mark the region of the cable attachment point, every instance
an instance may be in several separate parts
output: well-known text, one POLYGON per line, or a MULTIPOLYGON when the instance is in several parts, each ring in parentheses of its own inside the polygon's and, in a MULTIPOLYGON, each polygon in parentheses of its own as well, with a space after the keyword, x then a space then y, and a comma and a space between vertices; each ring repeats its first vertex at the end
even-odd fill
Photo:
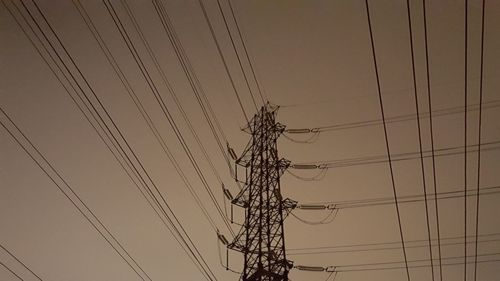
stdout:
POLYGON ((325 205, 313 204, 300 204, 299 206, 298 204, 296 208, 304 210, 323 210, 328 209, 329 206, 325 205))
POLYGON ((288 133, 292 134, 296 134, 311 133, 311 130, 307 128, 305 129, 286 129, 285 132, 288 133))
POLYGON ((294 164, 290 165, 291 168, 298 169, 318 169, 319 167, 318 165, 312 164, 294 164))
POLYGON ((328 169, 328 165, 326 164, 320 164, 316 166, 318 167, 316 168, 321 169, 328 169))
POLYGON ((217 235, 218 239, 222 242, 221 243, 227 246, 229 244, 228 241, 223 234, 220 233, 218 229, 217 231, 217 235))
POLYGON ((228 189, 226 189, 223 185, 223 192, 225 196, 228 200, 232 202, 234 198, 233 196, 228 189))
POLYGON ((331 210, 338 210, 338 207, 337 209, 336 204, 331 204, 327 205, 326 209, 331 210))
POLYGON ((336 270, 336 266, 329 266, 325 268, 325 271, 330 273, 333 272, 337 272, 336 270))
POLYGON ((327 268, 318 266, 312 266, 296 265, 298 266, 294 266, 294 268, 303 271, 309 271, 318 272, 322 272, 327 270, 327 268))
POLYGON ((229 146, 229 143, 226 143, 228 152, 232 159, 236 161, 238 158, 234 150, 234 149, 229 146))

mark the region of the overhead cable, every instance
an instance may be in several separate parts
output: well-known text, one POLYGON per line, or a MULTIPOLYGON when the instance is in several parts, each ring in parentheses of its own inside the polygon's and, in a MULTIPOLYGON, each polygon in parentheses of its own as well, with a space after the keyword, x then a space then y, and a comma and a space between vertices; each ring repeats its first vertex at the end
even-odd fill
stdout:
MULTIPOLYGON (((231 32, 229 28, 228 22, 222 8, 221 4, 219 0, 217 0, 218 9, 223 19, 223 20, 225 27, 230 39, 232 47, 237 58, 239 66, 244 78, 247 87, 251 96, 253 102, 256 107, 258 107, 255 100, 254 95, 247 76, 242 63, 242 59, 241 59, 236 47, 235 41, 231 32)), ((266 102, 263 97, 261 93, 259 92, 262 104, 264 106, 266 102)))
MULTIPOLYGON (((481 31, 480 63, 480 72, 479 95, 479 105, 478 128, 478 136, 479 142, 477 160, 477 191, 479 191, 480 182, 481 178, 481 151, 482 129, 482 111, 483 91, 484 79, 483 75, 484 71, 484 44, 485 22, 485 0, 483 0, 482 3, 481 31)), ((476 239, 474 255, 474 281, 478 280, 477 279, 478 250, 477 235, 479 234, 480 202, 480 196, 476 196, 476 210, 475 231, 476 239)))
POLYGON ((338 213, 338 209, 334 208, 330 208, 328 213, 325 217, 321 219, 316 221, 312 221, 304 219, 300 217, 293 212, 290 213, 291 215, 301 222, 310 225, 322 225, 332 223, 336 217, 338 213))
MULTIPOLYGON (((163 4, 162 1, 152 0, 152 3, 160 21, 161 25, 165 32, 173 48, 182 69, 185 74, 190 86, 203 113, 203 115, 216 141, 220 151, 225 159, 228 167, 233 175, 234 172, 227 155, 224 150, 223 143, 229 143, 223 130, 219 120, 212 107, 202 86, 189 58, 181 42, 178 37, 177 33, 163 4)), ((122 3, 126 3, 124 0, 122 3)))
MULTIPOLYGON (((374 247, 389 247, 392 245, 401 245, 400 241, 392 241, 388 242, 383 242, 363 243, 326 246, 309 247, 291 248, 287 249, 288 252, 301 252, 306 251, 306 252, 318 250, 324 250, 341 251, 344 249, 351 250, 359 248, 374 247)), ((482 241, 486 242, 500 240, 500 232, 494 232, 496 233, 484 234, 480 235, 481 238, 485 238, 482 241), (497 237, 494 239, 492 238, 490 239, 486 237, 497 237)), ((442 238, 443 241, 456 240, 466 240, 470 238, 471 242, 475 240, 475 236, 470 235, 468 236, 456 236, 446 237, 442 238)), ((425 239, 420 239, 416 240, 406 240, 406 244, 416 244, 421 243, 425 244, 429 240, 425 239)), ((437 239, 432 239, 431 242, 437 242, 437 239)))
POLYGON ((398 203, 398 197, 395 184, 394 173, 391 158, 387 129, 387 125, 385 121, 385 115, 379 75, 374 42, 370 12, 368 1, 369 0, 365 0, 366 12, 371 46, 371 50, 376 79, 378 98, 379 96, 379 104, 381 111, 381 115, 383 123, 384 135, 387 156, 393 193, 394 198, 400 237, 401 238, 402 250, 406 268, 406 272, 407 280, 410 281, 410 275, 408 265, 407 254, 406 252, 404 238, 401 220, 401 216, 398 203))
MULTIPOLYGON (((327 169, 347 167, 363 165, 381 164, 389 162, 389 156, 380 154, 380 155, 368 156, 330 160, 310 162, 298 162, 290 164, 290 168, 295 169, 327 169)), ((422 158, 443 157, 458 155, 463 155, 465 148, 462 146, 451 146, 447 147, 431 150, 424 150, 422 158)), ((420 159, 420 153, 416 150, 411 152, 397 153, 390 154, 392 163, 397 162, 420 159)), ((500 150, 500 141, 495 140, 488 142, 483 142, 481 145, 481 152, 500 150)), ((472 144, 467 146, 467 153, 474 153, 478 152, 479 144, 472 144)))
POLYGON ((31 269, 22 261, 10 251, 2 245, 0 243, 0 247, 9 255, 17 262, 20 264, 34 276, 39 280, 42 281, 44 280, 31 269))
MULTIPOLYGON (((191 185, 180 166, 167 145, 165 140, 159 132, 155 124, 140 100, 120 67, 96 28, 84 7, 79 0, 73 0, 73 3, 80 14, 102 50, 117 75, 124 86, 130 98, 131 98, 138 109, 142 117, 147 124, 149 128, 162 148, 163 151, 170 161, 185 184, 188 188, 195 199, 196 200, 197 195, 193 195, 194 191, 191 185)), ((207 219, 216 230, 217 227, 214 221, 207 213, 206 208, 201 207, 202 210, 207 219)), ((198 198, 197 204, 201 204, 198 198)))
MULTIPOLYGON (((380 247, 380 245, 390 245, 395 243, 400 244, 399 242, 392 242, 386 243, 375 244, 376 248, 374 246, 362 248, 358 246, 354 247, 354 249, 344 248, 338 249, 334 247, 326 248, 325 246, 325 250, 320 250, 316 249, 307 251, 306 250, 294 251, 288 253, 288 255, 293 255, 297 256, 304 255, 336 254, 343 253, 350 253, 373 252, 380 251, 397 250, 401 250, 401 246, 390 246, 380 247)), ((432 247, 437 245, 437 243, 433 243, 429 244, 427 238, 422 240, 414 240, 421 242, 427 242, 421 245, 406 245, 406 249, 414 248, 412 249, 425 248, 432 247)), ((471 236, 472 239, 469 241, 466 240, 457 242, 443 242, 441 246, 460 246, 464 244, 474 244, 474 237, 471 236)), ((498 239, 487 239, 479 241, 479 243, 496 243, 500 242, 500 238, 498 239)), ((437 239, 432 239, 431 241, 435 242, 437 239)), ((445 237, 441 240, 447 240, 445 237)), ((406 241, 409 243, 414 241, 406 241)), ((454 241, 458 238, 453 238, 454 241)))
MULTIPOLYGON (((244 116, 247 124, 250 124, 250 120, 247 114, 236 86, 233 77, 230 72, 228 65, 223 55, 221 47, 216 37, 214 29, 212 24, 209 19, 208 14, 202 0, 198 0, 199 5, 202 10, 204 18, 209 28, 211 36, 216 46, 218 54, 222 62, 226 73, 229 79, 234 93, 237 99, 244 116)), ((253 95, 251 95, 254 105, 258 112, 258 108, 254 99, 253 95)))
MULTIPOLYGON (((34 42, 27 32, 17 19, 18 18, 14 17, 25 34, 42 58, 47 64, 55 76, 64 88, 75 104, 89 122, 104 143, 112 153, 130 178, 153 209, 160 217, 165 225, 172 233, 174 237, 185 251, 189 250, 192 255, 186 252, 191 259, 198 259, 193 251, 196 247, 190 245, 194 245, 175 215, 172 211, 139 160, 124 138, 121 132, 113 121, 88 82, 81 72, 53 29, 47 21, 40 9, 36 5, 38 12, 43 16, 44 20, 66 55, 70 59, 73 66, 77 71, 85 86, 90 90, 95 101, 91 101, 83 87, 75 77, 36 21, 26 7, 25 8, 40 32, 44 36, 45 42, 40 38, 28 21, 15 5, 16 8, 38 40, 40 44, 59 70, 75 93, 77 97, 73 96, 68 88, 42 53, 42 51, 34 42), (149 185, 142 176, 137 168, 125 151, 113 132, 98 111, 97 108, 101 108, 122 140, 149 180, 153 184, 154 188, 168 209, 168 213, 161 205, 153 191, 149 185), (154 200, 154 202, 164 215, 168 222, 163 219, 153 205, 148 197, 132 177, 136 176, 148 195, 154 200), (46 45, 48 43, 52 51, 57 57, 58 61, 48 49, 46 45), (119 151, 116 153, 111 149, 110 145, 116 148, 119 151), (97 128, 95 123, 104 132, 102 133, 97 128), (129 172, 124 165, 133 170, 129 172), (108 138, 111 144, 104 140, 108 138), (80 103, 76 100, 80 98, 80 103), (125 164, 120 159, 121 156, 125 164), (58 64, 62 64, 63 68, 58 64), (176 220, 172 220, 171 216, 176 220)), ((195 265, 201 270, 201 263, 195 261, 195 265)), ((215 280, 207 274, 209 280, 215 280)))
POLYGON ((233 8, 232 1, 228 0, 228 5, 230 9, 232 17, 236 27, 242 45, 249 65, 256 85, 260 96, 262 101, 267 100, 268 100, 265 96, 265 92, 260 83, 257 77, 257 72, 253 65, 252 61, 250 57, 245 38, 244 39, 243 33, 238 22, 236 15, 235 9, 233 8))
POLYGON ((24 133, 3 109, 0 106, 0 112, 3 120, 0 119, 0 123, 4 129, 24 151, 37 165, 54 184, 58 189, 72 204, 87 221, 132 270, 142 280, 152 280, 149 276, 123 246, 121 242, 115 237, 88 206, 74 190, 72 186, 68 183, 39 150, 28 138, 24 133))
MULTIPOLYGON (((468 120, 468 116, 467 112, 468 108, 468 1, 464 0, 464 109, 464 157, 464 191, 466 194, 467 188, 467 175, 468 171, 467 166, 468 162, 467 152, 468 120)), ((467 244, 465 239, 464 241, 463 247, 464 253, 464 267, 463 281, 467 281, 467 244)), ((468 214, 467 205, 467 196, 464 196, 464 236, 468 235, 467 234, 467 212, 468 214)))
MULTIPOLYGON (((160 107, 164 116, 173 130, 179 142, 200 179, 212 202, 221 216, 229 231, 232 231, 231 227, 227 221, 222 210, 205 178, 184 138, 162 96, 152 78, 148 70, 139 55, 135 47, 116 12, 115 8, 111 1, 104 0, 103 2, 106 8, 127 46, 138 66, 151 91, 160 107)), ((203 203, 194 190, 190 185, 187 185, 188 188, 207 218, 209 217, 208 212, 203 205, 203 203)))
MULTIPOLYGON (((432 181, 434 189, 434 193, 437 194, 437 186, 435 156, 434 136, 433 119, 432 99, 431 90, 430 65, 429 58, 428 35, 427 28, 427 17, 426 0, 422 0, 423 19, 424 35, 425 57, 426 64, 427 92, 428 105, 430 138, 431 148, 432 172, 432 181)), ((440 237, 439 209, 438 202, 437 198, 434 198, 435 217, 436 223, 436 228, 438 243, 438 247, 439 275, 439 280, 442 281, 443 276, 442 267, 441 247, 440 242, 440 237)), ((467 153, 465 146, 463 150, 467 153)))
MULTIPOLYGON (((407 9, 407 13, 409 36, 409 42, 411 58, 413 88, 414 98, 418 136, 420 163, 420 173, 422 176, 422 188, 424 196, 425 213, 428 242, 429 257, 431 262, 431 277, 433 281, 435 280, 433 254, 433 249, 431 243, 431 230, 430 223, 428 202, 427 197, 427 190, 425 169, 423 153, 422 136, 420 119, 419 100, 417 90, 417 83, 415 61, 414 45, 413 38, 412 21, 410 5, 410 1, 408 0, 406 2, 407 9)), ((465 107, 465 112, 467 109, 465 107)), ((468 196, 464 196, 465 198, 468 196)))
MULTIPOLYGON (((380 262, 366 263, 352 264, 329 266, 317 266, 295 265, 294 268, 300 270, 320 273, 321 272, 336 272, 340 273, 345 272, 352 272, 371 271, 386 270, 403 269, 407 267, 405 266, 397 265, 405 262, 403 261, 396 261, 392 262, 388 262, 380 262), (386 267, 389 265, 393 265, 395 266, 386 267)), ((408 266, 410 268, 423 268, 430 267, 430 264, 418 264, 421 263, 430 262, 430 259, 416 259, 408 261, 413 264, 408 266)), ((453 260, 460 259, 464 256, 453 256, 451 257, 446 257, 441 259, 451 262, 443 263, 443 266, 449 266, 462 265, 464 262, 453 262, 453 260)), ((477 262, 482 263, 500 262, 500 258, 495 258, 492 256, 498 256, 500 253, 492 253, 488 254, 483 254, 479 257, 492 257, 491 259, 487 259, 477 262)))
POLYGON ((14 276, 19 280, 24 281, 24 279, 22 278, 15 272, 1 261, 0 262, 0 266, 1 264, 3 268, 4 267, 7 270, 14 276))
MULTIPOLYGON (((373 119, 369 120, 352 122, 309 128, 287 128, 284 133, 293 134, 316 134, 326 132, 359 128, 375 126, 379 126, 383 124, 381 119, 373 119)), ((460 114, 466 112, 479 111, 479 104, 471 104, 466 107, 458 106, 434 110, 432 113, 433 117, 438 117, 460 114)), ((386 123, 389 124, 413 121, 417 118, 416 114, 404 114, 386 118, 386 123)), ((500 107, 500 100, 483 101, 483 109, 492 109, 500 107)), ((420 119, 429 118, 429 112, 420 112, 420 119)))

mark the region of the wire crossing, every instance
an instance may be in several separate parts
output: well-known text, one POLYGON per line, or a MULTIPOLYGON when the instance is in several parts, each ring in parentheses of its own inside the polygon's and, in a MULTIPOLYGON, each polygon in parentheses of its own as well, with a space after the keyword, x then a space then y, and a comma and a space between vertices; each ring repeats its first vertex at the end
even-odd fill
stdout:
MULTIPOLYGON (((52 20, 48 4, 33 0, 1 0, 4 6, 31 45, 47 67, 44 71, 55 78, 79 116, 112 155, 107 155, 137 191, 165 227, 205 280, 219 280, 219 273, 212 268, 217 262, 231 274, 239 274, 242 281, 290 281, 290 271, 295 270, 323 274, 327 281, 335 280, 350 272, 393 271, 398 274, 405 272, 408 281, 417 276, 412 269, 422 269, 430 281, 442 281, 451 267, 465 281, 482 279, 479 264, 498 264, 500 254, 492 249, 500 240, 500 233, 483 230, 486 220, 483 205, 500 192, 499 185, 484 186, 485 152, 500 150, 500 140, 486 137, 484 118, 498 112, 500 100, 485 100, 485 45, 486 1, 482 0, 481 10, 470 11, 468 0, 461 1, 458 20, 463 26, 464 37, 459 39, 459 71, 463 52, 463 100, 460 92, 458 102, 450 107, 440 107, 439 101, 455 94, 452 90, 440 94, 439 85, 431 74, 432 66, 430 45, 432 24, 428 19, 437 16, 427 0, 401 2, 402 23, 400 27, 403 56, 408 56, 407 70, 410 87, 401 90, 413 112, 390 116, 388 109, 392 95, 383 90, 383 54, 376 44, 376 1, 365 0, 355 11, 361 12, 361 36, 367 36, 368 58, 373 65, 374 87, 380 118, 352 122, 319 124, 315 127, 289 128, 277 121, 278 107, 271 105, 257 76, 257 70, 232 1, 200 1, 189 7, 197 17, 190 21, 208 32, 229 83, 229 90, 246 123, 242 130, 251 136, 242 154, 237 154, 230 145, 219 115, 211 105, 221 105, 200 81, 202 72, 195 71, 198 62, 192 61, 183 42, 186 25, 177 25, 176 7, 162 0, 152 0, 138 10, 137 3, 125 0, 103 0, 95 4, 72 0, 80 24, 112 71, 111 75, 119 87, 136 117, 163 154, 161 164, 171 164, 193 201, 205 226, 216 234, 218 262, 203 244, 193 240, 185 221, 178 219, 184 210, 173 211, 163 185, 145 165, 140 144, 132 143, 132 134, 125 121, 112 114, 114 106, 93 82, 95 78, 84 71, 84 59, 69 51, 70 44, 52 20), (297 248, 285 247, 285 218, 291 215, 301 223, 321 229, 323 225, 339 221, 338 215, 384 210, 395 207, 399 237, 398 241, 358 243, 297 248), (301 202, 282 197, 281 176, 286 172, 296 180, 314 184, 327 178, 329 169, 352 167, 377 170, 381 164, 386 166, 393 196, 369 197, 352 197, 348 200, 321 197, 322 202, 301 202), (378 155, 362 154, 356 157, 306 162, 293 162, 278 156, 278 139, 282 136, 295 148, 299 143, 309 148, 328 132, 341 132, 354 129, 383 130, 385 153, 378 155), (325 266, 314 266, 288 260, 289 256, 322 258, 342 254, 399 254, 401 258, 367 263, 342 263, 325 266), (425 221, 422 239, 409 240, 404 227, 403 208, 420 208, 425 221), (397 140, 393 143, 390 128, 416 126, 418 149, 395 153, 397 140), (459 186, 441 186, 438 170, 440 160, 462 162, 457 171, 465 173, 458 180, 459 186), (450 203, 463 208, 464 225, 454 236, 441 236, 447 230, 442 223, 450 203), (442 125, 448 119, 454 121, 454 126, 463 127, 458 145, 444 146, 437 145, 448 136, 442 125), (418 179, 415 185, 396 185, 398 169, 413 164, 411 171, 418 179), (234 197, 217 164, 227 165, 239 191, 234 197), (242 269, 229 264, 230 249, 243 255, 242 269), (214 157, 194 117, 199 117, 216 151, 214 157), (181 94, 189 94, 199 115, 192 115, 181 94), (234 221, 234 206, 243 208, 244 224, 234 221), (469 79, 474 79, 478 76, 478 96, 472 95, 469 79), (479 68, 472 71, 471 49, 477 52, 479 68), (172 146, 167 145, 167 136, 180 146, 180 158, 172 146), (422 53, 422 88, 418 83, 420 53, 422 53), (161 38, 149 37, 151 28, 159 28, 161 38), (161 61, 173 54, 174 65, 161 61), (472 49, 472 38, 480 39, 480 44, 472 49), (152 19, 141 19, 142 13, 151 13, 152 19), (255 107, 255 115, 247 111, 248 105, 255 107), (308 219, 307 214, 318 214, 317 219, 308 219), (237 234, 233 229, 233 223, 241 227, 237 234), (227 230, 231 236, 229 240, 222 234, 227 230), (471 186, 471 172, 477 176, 471 186), (212 181, 222 189, 213 190, 212 181), (225 263, 221 245, 226 248, 225 263), (182 85, 172 84, 179 77, 182 85), (164 49, 173 52, 163 57, 164 49), (476 167, 469 164, 476 157, 476 167), (458 254, 450 257, 448 249, 458 254), (412 253, 424 254, 416 259, 412 253), (126 60, 121 60, 125 50, 126 60)), ((79 195, 44 153, 37 146, 9 114, 10 108, 0 104, 0 124, 8 140, 16 143, 67 199, 113 254, 112 258, 119 257, 134 280, 152 281, 156 274, 143 258, 134 257, 118 233, 113 233, 79 195)), ((8 261, 0 261, 5 274, 15 280, 28 280, 25 275, 42 280, 31 268, 1 244, 8 261)), ((322 147, 327 151, 338 144, 332 142, 322 147)))

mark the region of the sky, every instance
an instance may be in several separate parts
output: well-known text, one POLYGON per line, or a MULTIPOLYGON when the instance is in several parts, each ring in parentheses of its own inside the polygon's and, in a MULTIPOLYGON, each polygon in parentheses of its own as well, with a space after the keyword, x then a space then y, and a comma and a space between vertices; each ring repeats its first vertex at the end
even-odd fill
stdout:
MULTIPOLYGON (((313 134, 284 133, 278 140, 278 154, 293 164, 316 164, 329 169, 288 169, 281 178, 282 195, 303 204, 335 205, 338 211, 295 209, 284 223, 287 258, 297 265, 336 267, 338 274, 290 270, 290 280, 371 280, 418 281, 439 280, 494 281, 500 276, 500 198, 499 189, 500 93, 496 90, 500 85, 500 1, 485 0, 483 32, 482 0, 467 1, 467 34, 463 0, 426 0, 427 46, 422 0, 410 0, 411 38, 406 0, 368 0, 374 50, 373 54, 365 1, 239 1, 193 0, 112 0, 108 1, 4 0, 0 6, 0 239, 0 280, 208 280, 186 253, 162 211, 174 220, 177 230, 184 231, 217 280, 238 280, 239 274, 225 269, 227 252, 217 237, 217 230, 230 241, 232 236, 223 218, 230 209, 230 202, 224 197, 222 184, 235 196, 239 190, 226 161, 226 142, 239 155, 252 137, 241 129, 263 104, 260 98, 278 107, 277 120, 288 129, 323 129, 313 134), (149 187, 164 209, 157 208, 144 187, 149 187), (477 208, 476 188, 482 189, 477 208), (393 204, 395 191, 400 204, 393 204), (475 270, 477 224, 477 266, 475 270), (429 105, 433 113, 430 124, 429 105)), ((229 250, 229 267, 236 272, 242 271, 243 254, 229 250)), ((240 207, 234 207, 232 231, 238 232, 245 216, 240 207)))

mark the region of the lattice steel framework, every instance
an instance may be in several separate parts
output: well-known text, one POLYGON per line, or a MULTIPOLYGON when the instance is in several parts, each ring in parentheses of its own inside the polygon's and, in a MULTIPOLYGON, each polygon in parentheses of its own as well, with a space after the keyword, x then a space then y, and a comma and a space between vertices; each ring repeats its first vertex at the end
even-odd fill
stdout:
POLYGON ((288 281, 288 273, 293 264, 286 259, 283 220, 295 206, 296 202, 289 199, 283 200, 280 191, 280 177, 290 164, 288 160, 278 158, 277 143, 278 138, 284 130, 285 126, 276 122, 276 109, 266 104, 253 118, 245 129, 252 137, 243 154, 235 163, 244 168, 246 173, 245 186, 231 203, 245 208, 245 223, 233 242, 229 244, 229 248, 242 252, 244 256, 244 267, 242 275, 242 281, 288 281))

